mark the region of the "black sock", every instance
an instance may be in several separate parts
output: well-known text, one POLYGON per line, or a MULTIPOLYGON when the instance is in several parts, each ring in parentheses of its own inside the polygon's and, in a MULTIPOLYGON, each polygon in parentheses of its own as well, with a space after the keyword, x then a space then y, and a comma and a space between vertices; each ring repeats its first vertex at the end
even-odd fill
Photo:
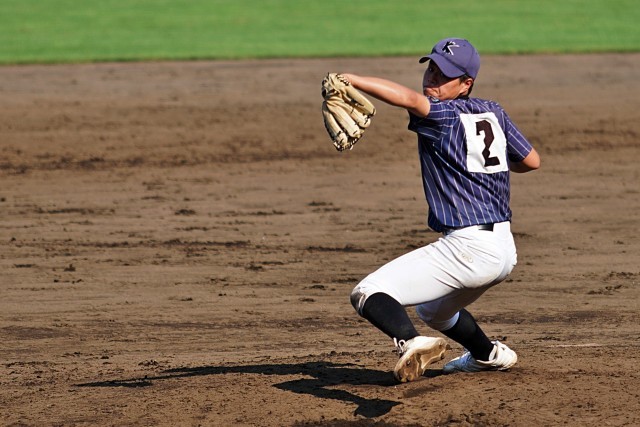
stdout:
POLYGON ((472 315, 467 310, 463 309, 459 312, 459 318, 455 325, 450 329, 441 332, 446 336, 464 346, 472 355, 477 360, 488 361, 494 346, 492 342, 487 337, 478 325, 472 315))
POLYGON ((390 296, 384 293, 377 293, 370 296, 366 301, 362 310, 362 316, 383 332, 392 338, 405 341, 413 338, 419 335, 408 315, 404 307, 396 300, 390 296))

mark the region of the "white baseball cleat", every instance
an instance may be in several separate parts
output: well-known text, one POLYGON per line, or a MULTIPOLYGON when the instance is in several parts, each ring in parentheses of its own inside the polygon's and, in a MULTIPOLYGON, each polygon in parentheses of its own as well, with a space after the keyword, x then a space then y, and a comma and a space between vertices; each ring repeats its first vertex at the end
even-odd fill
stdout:
POLYGON ((406 341, 394 339, 400 358, 394 369, 394 377, 400 382, 406 382, 413 381, 421 377, 424 373, 429 365, 444 358, 444 354, 448 347, 444 339, 430 337, 418 336, 406 341))
POLYGON ((504 344, 494 340, 494 348, 489 357, 489 361, 483 361, 477 360, 472 356, 470 352, 466 352, 461 356, 454 359, 445 364, 443 368, 443 373, 448 374, 458 372, 502 371, 507 370, 516 364, 517 360, 517 354, 504 344))

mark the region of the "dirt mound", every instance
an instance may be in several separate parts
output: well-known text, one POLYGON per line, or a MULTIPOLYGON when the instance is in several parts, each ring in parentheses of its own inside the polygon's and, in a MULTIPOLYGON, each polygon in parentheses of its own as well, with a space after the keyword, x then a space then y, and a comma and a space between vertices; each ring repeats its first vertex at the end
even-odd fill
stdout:
MULTIPOLYGON (((384 76, 419 89, 423 69, 414 58, 21 66, 0 68, 0 242, 0 313, 0 423, 4 425, 339 425, 343 426, 440 425, 640 425, 639 350, 640 200, 638 182, 640 86, 633 73, 640 67, 640 54, 616 55, 486 57, 473 95, 499 101, 542 154, 542 170, 513 178, 512 207, 520 261, 511 277, 470 307, 489 335, 506 341, 519 355, 519 364, 509 372, 443 376, 438 363, 419 382, 395 385, 391 371, 396 359, 391 341, 354 314, 348 293, 361 278, 390 259, 439 238, 428 230, 414 135, 406 130, 407 113, 382 105, 368 133, 351 152, 336 153, 324 131, 320 113, 320 81, 327 71, 348 71, 384 76)), ((454 344, 444 363, 462 351, 454 344)))

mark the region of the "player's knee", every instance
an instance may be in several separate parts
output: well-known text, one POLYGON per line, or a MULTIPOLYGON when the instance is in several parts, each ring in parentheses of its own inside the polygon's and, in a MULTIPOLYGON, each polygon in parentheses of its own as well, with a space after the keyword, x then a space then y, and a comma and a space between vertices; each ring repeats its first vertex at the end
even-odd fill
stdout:
POLYGON ((426 323, 428 326, 431 321, 432 321, 433 315, 430 310, 427 309, 425 305, 417 305, 415 309, 416 313, 420 319, 426 323))
POLYGON ((364 306, 366 299, 366 294, 362 289, 361 285, 357 285, 352 291, 350 297, 351 304, 358 313, 358 314, 362 316, 362 310, 364 306))
POLYGON ((352 305, 361 317, 362 316, 365 304, 368 298, 373 295, 377 293, 388 293, 386 289, 382 286, 380 286, 377 282, 370 280, 370 276, 368 276, 360 282, 353 290, 350 296, 350 300, 352 305))
POLYGON ((424 305, 418 305, 416 308, 416 312, 419 318, 422 320, 431 328, 438 331, 444 331, 452 328, 456 323, 460 314, 456 313, 452 316, 442 313, 432 312, 426 304, 424 305))

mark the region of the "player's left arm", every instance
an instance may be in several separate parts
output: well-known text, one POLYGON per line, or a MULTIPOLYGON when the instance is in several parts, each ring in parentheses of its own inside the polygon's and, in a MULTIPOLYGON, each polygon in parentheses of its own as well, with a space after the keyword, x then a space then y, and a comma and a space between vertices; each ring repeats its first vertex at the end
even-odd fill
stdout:
POLYGON ((539 155, 535 149, 536 148, 532 148, 530 152, 522 161, 518 162, 510 162, 510 171, 517 173, 524 173, 535 170, 539 168, 541 163, 539 155))
POLYGON ((407 87, 389 80, 373 77, 366 77, 353 74, 349 74, 343 73, 342 75, 357 89, 370 95, 390 105, 403 108, 417 116, 421 117, 425 117, 429 114, 430 108, 430 104, 429 100, 426 96, 407 87))

